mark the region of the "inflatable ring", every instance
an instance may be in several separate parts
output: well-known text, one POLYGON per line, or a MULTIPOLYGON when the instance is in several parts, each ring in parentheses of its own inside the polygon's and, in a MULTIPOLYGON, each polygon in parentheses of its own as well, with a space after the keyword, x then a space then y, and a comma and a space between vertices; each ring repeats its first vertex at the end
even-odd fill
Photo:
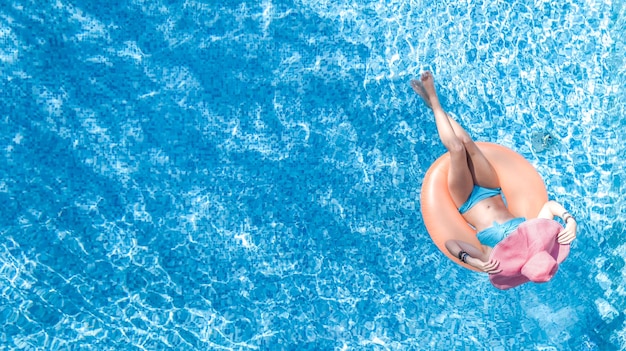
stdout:
MULTIPOLYGON (((450 254, 445 246, 447 240, 461 240, 469 243, 478 248, 482 247, 476 236, 476 231, 468 225, 459 212, 449 192, 448 185, 449 154, 447 153, 436 160, 426 173, 421 190, 421 210, 425 225, 430 236, 437 248, 456 263, 470 269, 478 270, 461 262, 450 254)), ((506 199, 509 211, 517 217, 535 218, 548 199, 544 182, 533 166, 521 155, 510 149, 493 143, 477 142, 476 144, 493 166, 498 175, 503 193, 506 199)))

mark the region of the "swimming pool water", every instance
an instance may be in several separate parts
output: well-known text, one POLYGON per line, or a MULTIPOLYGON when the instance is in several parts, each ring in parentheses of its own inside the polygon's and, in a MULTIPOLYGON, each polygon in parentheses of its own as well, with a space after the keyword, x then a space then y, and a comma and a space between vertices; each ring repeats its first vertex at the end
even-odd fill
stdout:
POLYGON ((11 0, 0 5, 1 141, 4 154, 0 159, 0 350, 626 350, 624 218, 626 113, 625 10, 621 1, 357 1, 282 0, 238 1, 121 0, 112 2, 11 0), (552 282, 502 291, 494 289, 485 276, 462 269, 445 258, 430 241, 419 212, 420 181, 431 163, 443 152, 430 113, 407 83, 425 69, 433 70, 442 102, 477 139, 505 144, 523 154, 543 175, 551 197, 565 204, 579 221, 579 236, 552 282))

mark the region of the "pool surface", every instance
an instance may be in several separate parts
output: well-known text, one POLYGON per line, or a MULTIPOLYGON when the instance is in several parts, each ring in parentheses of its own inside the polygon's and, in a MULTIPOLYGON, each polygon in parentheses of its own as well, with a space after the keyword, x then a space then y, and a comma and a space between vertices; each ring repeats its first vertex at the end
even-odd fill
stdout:
POLYGON ((109 2, 89 0, 9 0, 0 4, 0 207, 0 350, 626 350, 626 245, 624 238, 626 178, 626 2, 609 0, 521 1, 430 1, 426 0, 352 1, 288 0, 234 1, 124 0, 109 2), (407 84, 424 70, 433 70, 444 108, 451 111, 476 139, 504 144, 525 156, 544 178, 551 198, 563 203, 578 220, 578 238, 552 281, 501 291, 491 286, 487 276, 462 269, 439 252, 428 236, 420 213, 419 192, 426 169, 444 150, 437 137, 432 114, 407 84))

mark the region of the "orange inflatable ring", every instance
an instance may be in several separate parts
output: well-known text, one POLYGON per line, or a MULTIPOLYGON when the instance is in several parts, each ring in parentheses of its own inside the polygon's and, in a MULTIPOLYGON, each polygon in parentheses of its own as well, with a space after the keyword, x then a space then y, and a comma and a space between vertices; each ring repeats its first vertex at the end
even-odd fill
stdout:
MULTIPOLYGON (((456 263, 470 269, 478 270, 468 265, 462 263, 448 252, 445 246, 447 240, 461 240, 472 244, 478 248, 482 247, 476 236, 476 231, 469 226, 459 212, 450 195, 448 185, 449 154, 447 153, 436 160, 428 170, 424 179, 421 192, 421 209, 425 225, 437 248, 456 263)), ((493 166, 499 178, 502 190, 507 201, 509 211, 517 217, 535 218, 547 200, 547 193, 543 180, 532 165, 519 154, 512 150, 497 144, 482 142, 478 142, 477 145, 493 166)))

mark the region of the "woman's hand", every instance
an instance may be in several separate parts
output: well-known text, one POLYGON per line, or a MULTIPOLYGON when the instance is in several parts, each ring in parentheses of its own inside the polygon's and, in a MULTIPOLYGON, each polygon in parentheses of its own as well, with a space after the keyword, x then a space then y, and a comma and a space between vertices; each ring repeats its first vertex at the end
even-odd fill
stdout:
POLYGON ((566 245, 571 243, 576 237, 576 233, 577 225, 575 220, 571 217, 569 218, 572 218, 568 220, 564 229, 558 234, 557 239, 558 243, 561 244, 566 245))
POLYGON ((545 218, 552 219, 556 216, 560 217, 566 224, 565 229, 560 232, 557 237, 558 243, 563 245, 570 244, 576 237, 576 232, 577 226, 576 221, 573 216, 566 211, 562 205, 555 201, 548 201, 544 205, 539 214, 537 218, 545 218))
POLYGON ((467 257, 466 262, 468 264, 486 273, 491 274, 496 274, 502 272, 500 271, 502 270, 498 269, 499 263, 497 260, 491 260, 487 262, 485 262, 479 259, 471 257, 467 257))

